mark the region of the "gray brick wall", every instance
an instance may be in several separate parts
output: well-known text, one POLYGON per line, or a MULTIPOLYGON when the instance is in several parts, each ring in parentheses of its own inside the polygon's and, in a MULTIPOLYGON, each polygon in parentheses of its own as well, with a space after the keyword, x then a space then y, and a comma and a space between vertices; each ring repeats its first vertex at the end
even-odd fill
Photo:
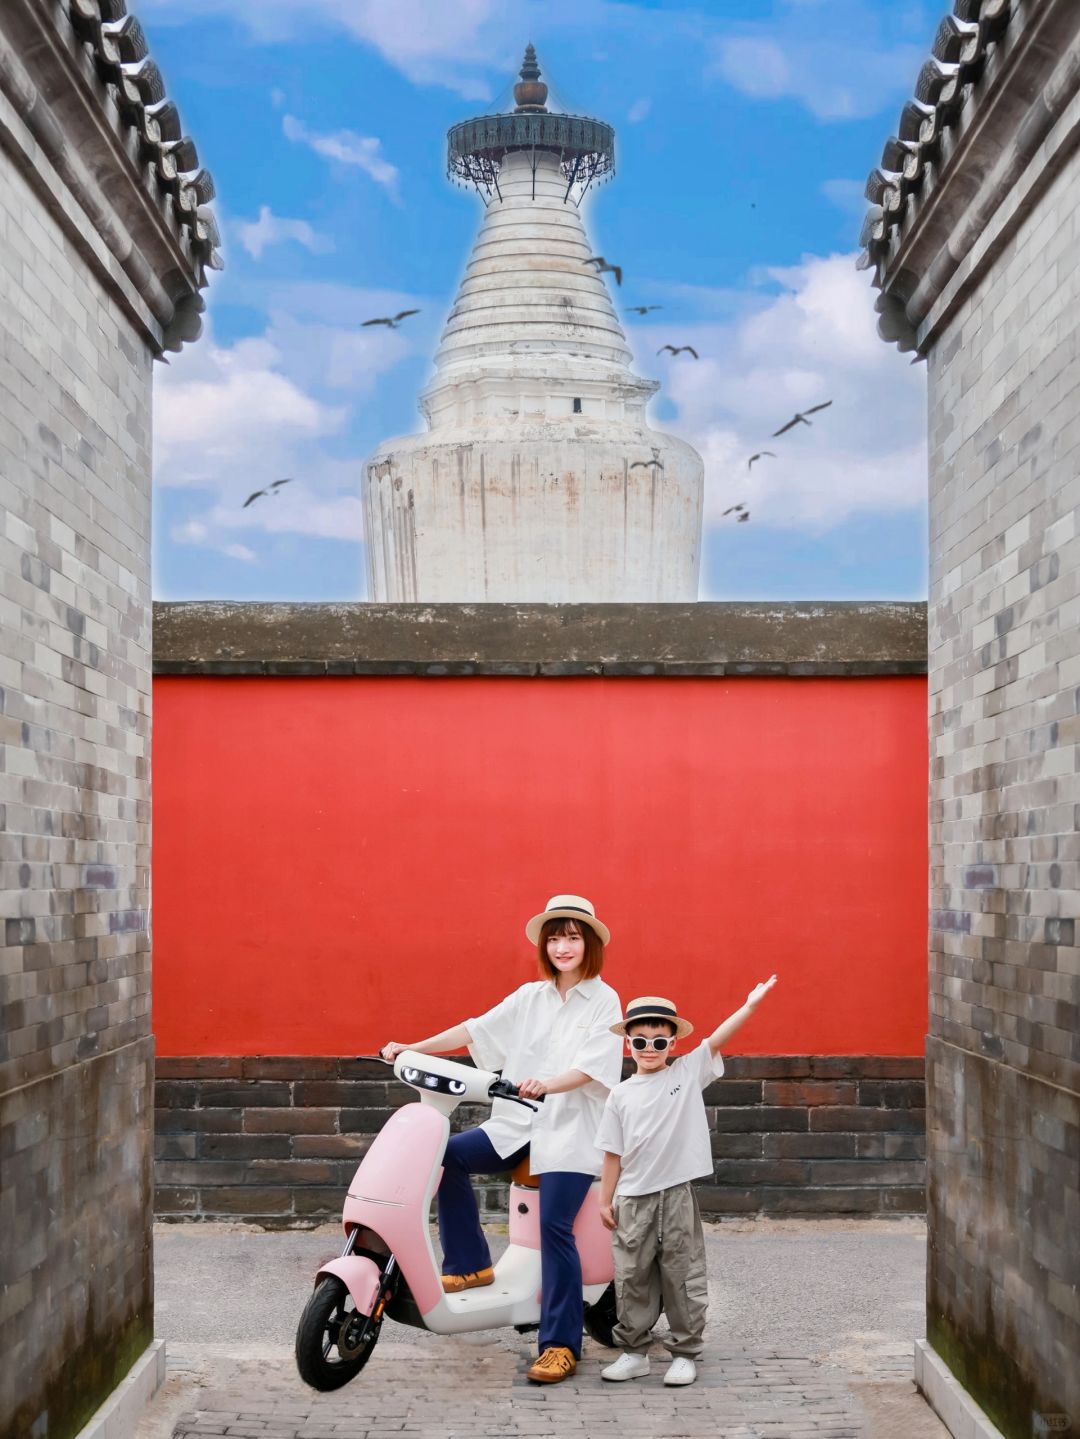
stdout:
POLYGON ((930 544, 931 901, 928 1170, 931 1235, 927 1326, 934 1345, 1008 1435, 1030 1435, 1037 1414, 1064 1414, 1080 1425, 1080 1107, 1080 885, 1080 532, 1080 153, 1072 149, 930 348, 930 544))
MULTIPOLYGON (((417 1098, 408 1087, 386 1079, 389 1070, 376 1062, 329 1056, 159 1058, 156 1068, 156 1208, 168 1219, 247 1219, 269 1226, 291 1226, 338 1218, 350 1178, 373 1138, 398 1104, 417 1098)), ((702 1211, 716 1216, 758 1214, 889 1214, 922 1212, 925 1198, 924 1086, 922 1057, 854 1056, 736 1056, 728 1060, 726 1076, 705 1091, 715 1165, 713 1178, 699 1186, 702 1211)), ((482 1206, 495 1217, 506 1217, 505 1184, 484 1181, 478 1185, 482 1206)), ((456 1129, 483 1121, 488 1110, 463 1106, 453 1117, 456 1129)))
POLYGON ((0 1154, 3 1166, 0 1275, 8 1295, 0 1319, 0 1432, 27 1436, 73 1432, 147 1343, 152 1333, 150 1124, 149 767, 150 701, 150 352, 23 175, 0 150, 0 735, 0 861, 3 946, 0 950, 0 1154))
POLYGON ((63 7, 12 3, 0 7, 0 907, 0 1356, 0 1436, 63 1439, 81 1427, 152 1339, 152 1041, 150 1033, 150 475, 152 354, 169 340, 164 326, 173 310, 160 275, 189 306, 187 334, 197 326, 194 260, 150 192, 152 128, 142 124, 142 149, 125 149, 124 126, 137 120, 128 97, 122 117, 83 45, 101 41, 100 26, 82 5, 77 36, 63 7), (93 146, 93 164, 83 166, 78 147, 93 146))
POLYGON ((118 8, 88 0, 3 0, 0 11, 0 940, 0 1439, 67 1439, 82 1427, 152 1339, 152 1040, 150 1032, 150 446, 152 357, 198 337, 207 267, 217 267, 216 224, 199 202, 214 190, 206 172, 195 186, 179 172, 166 144, 176 107, 148 112, 161 81, 156 65, 125 71, 115 35, 102 29, 118 8))

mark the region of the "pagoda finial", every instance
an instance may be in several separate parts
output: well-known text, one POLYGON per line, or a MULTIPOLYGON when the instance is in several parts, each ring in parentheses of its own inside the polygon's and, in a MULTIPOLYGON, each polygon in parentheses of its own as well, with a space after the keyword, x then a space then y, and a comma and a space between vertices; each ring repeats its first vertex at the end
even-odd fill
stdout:
POLYGON ((519 72, 520 80, 514 87, 514 98, 517 112, 532 112, 545 110, 549 87, 539 79, 541 73, 536 57, 534 46, 529 42, 526 48, 523 63, 519 72))

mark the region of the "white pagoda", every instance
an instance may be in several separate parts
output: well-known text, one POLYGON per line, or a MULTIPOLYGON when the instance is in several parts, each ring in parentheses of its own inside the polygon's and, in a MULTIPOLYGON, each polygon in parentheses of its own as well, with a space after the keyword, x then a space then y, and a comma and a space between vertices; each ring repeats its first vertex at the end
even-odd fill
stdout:
POLYGON ((486 201, 484 220, 435 357, 435 375, 419 399, 428 431, 384 442, 366 464, 363 483, 369 599, 388 602, 583 601, 685 601, 697 599, 703 482, 702 458, 687 443, 649 428, 644 408, 659 384, 632 373, 630 352, 607 285, 595 263, 579 207, 587 190, 613 171, 614 132, 601 121, 547 111, 547 91, 530 44, 514 91, 515 111, 466 121, 449 133, 449 172, 473 183, 486 201))

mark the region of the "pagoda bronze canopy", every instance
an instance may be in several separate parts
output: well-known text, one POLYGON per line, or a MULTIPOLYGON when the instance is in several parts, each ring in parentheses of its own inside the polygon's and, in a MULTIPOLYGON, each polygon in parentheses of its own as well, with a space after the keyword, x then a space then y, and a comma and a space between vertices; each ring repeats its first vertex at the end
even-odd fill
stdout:
POLYGON ((610 177, 614 171, 614 129, 606 123, 592 118, 546 111, 547 86, 540 79, 533 46, 529 45, 515 90, 517 108, 512 112, 478 117, 456 124, 448 133, 448 176, 474 185, 481 196, 500 195, 498 179, 503 157, 512 150, 531 153, 535 178, 535 157, 538 152, 556 153, 568 185, 564 201, 573 195, 577 204, 594 180, 610 177))

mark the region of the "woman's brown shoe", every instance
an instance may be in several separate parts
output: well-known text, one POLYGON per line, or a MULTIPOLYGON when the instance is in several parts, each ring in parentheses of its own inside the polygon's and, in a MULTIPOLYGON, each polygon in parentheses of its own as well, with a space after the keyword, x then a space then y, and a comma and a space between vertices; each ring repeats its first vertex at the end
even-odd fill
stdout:
POLYGON ((539 1383, 558 1383, 570 1377, 576 1371, 577 1361, 572 1351, 566 1347, 557 1346, 547 1348, 543 1352, 527 1371, 527 1379, 539 1383))
POLYGON ((488 1286, 494 1282, 494 1274, 492 1266, 479 1271, 463 1275, 442 1275, 442 1286, 445 1293, 458 1293, 471 1288, 488 1286))

